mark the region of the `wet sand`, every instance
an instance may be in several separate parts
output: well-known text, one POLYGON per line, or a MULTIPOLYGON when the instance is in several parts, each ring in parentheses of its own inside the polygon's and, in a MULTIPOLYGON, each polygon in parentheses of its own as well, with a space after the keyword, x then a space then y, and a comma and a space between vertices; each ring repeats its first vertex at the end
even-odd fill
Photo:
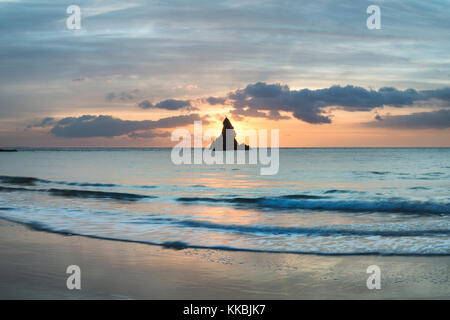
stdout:
POLYGON ((450 257, 352 256, 327 256, 238 252, 193 249, 177 250, 148 245, 93 239, 76 236, 67 236, 29 229, 25 226, 0 219, 0 299, 450 299, 450 257), (78 265, 81 269, 81 290, 68 290, 66 286, 66 268, 70 265, 78 265), (370 290, 365 286, 368 275, 365 270, 371 265, 378 265, 381 270, 381 290, 370 290))

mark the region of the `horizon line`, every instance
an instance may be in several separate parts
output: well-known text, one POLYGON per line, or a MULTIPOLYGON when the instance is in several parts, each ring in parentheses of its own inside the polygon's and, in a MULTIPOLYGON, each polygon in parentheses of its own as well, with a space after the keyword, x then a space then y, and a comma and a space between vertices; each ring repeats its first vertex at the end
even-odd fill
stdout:
MULTIPOLYGON (((313 147, 298 146, 294 147, 273 147, 280 149, 419 149, 440 148, 445 149, 450 147, 450 146, 323 146, 313 147)), ((45 146, 30 147, 20 146, 15 147, 0 147, 0 149, 7 150, 15 149, 19 151, 23 150, 44 149, 173 149, 173 147, 158 147, 156 146, 140 147, 124 146, 126 147, 114 146, 110 147, 96 146, 53 146, 49 147, 45 146)), ((259 147, 251 147, 254 149, 259 149, 259 147)), ((195 147, 191 147, 191 149, 199 149, 195 147)), ((202 147, 203 150, 208 147, 202 147)), ((269 145, 267 148, 271 148, 269 145)))

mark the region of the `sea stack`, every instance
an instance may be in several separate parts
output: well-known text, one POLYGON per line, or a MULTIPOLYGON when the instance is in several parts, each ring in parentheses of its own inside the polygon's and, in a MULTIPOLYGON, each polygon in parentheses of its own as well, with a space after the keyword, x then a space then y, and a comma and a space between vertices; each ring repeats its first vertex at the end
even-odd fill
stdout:
POLYGON ((238 150, 250 150, 249 146, 244 144, 238 144, 236 138, 236 134, 233 126, 228 118, 226 117, 223 122, 223 126, 222 131, 220 136, 212 142, 209 148, 215 151, 238 150), (233 141, 227 148, 227 139, 233 139, 233 141))

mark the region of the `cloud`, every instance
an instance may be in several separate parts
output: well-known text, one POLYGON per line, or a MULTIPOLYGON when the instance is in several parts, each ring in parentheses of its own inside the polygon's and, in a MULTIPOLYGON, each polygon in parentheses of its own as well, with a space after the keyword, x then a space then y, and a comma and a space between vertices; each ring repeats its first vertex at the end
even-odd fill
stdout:
POLYGON ((47 127, 55 123, 55 118, 51 117, 45 117, 39 122, 35 124, 28 125, 27 128, 31 128, 40 127, 40 128, 47 127))
POLYGON ((308 89, 292 90, 287 85, 275 84, 267 84, 263 82, 249 84, 246 88, 237 90, 228 94, 229 99, 234 108, 231 112, 236 116, 263 117, 276 120, 286 118, 280 115, 279 111, 290 112, 296 118, 314 124, 331 123, 331 115, 327 113, 326 107, 335 107, 348 111, 368 111, 385 106, 401 108, 407 106, 412 106, 415 102, 436 99, 449 99, 450 88, 422 91, 417 91, 413 89, 400 90, 392 87, 384 87, 377 90, 348 85, 344 87, 337 85, 322 89, 312 90, 308 89))
POLYGON ((390 26, 381 34, 369 31, 365 26, 365 8, 354 4, 352 0, 332 1, 319 0, 307 6, 298 1, 240 1, 213 2, 204 0, 192 3, 175 0, 167 4, 163 2, 139 2, 135 5, 125 5, 116 0, 108 1, 107 6, 101 1, 79 1, 84 16, 80 37, 74 38, 65 27, 65 13, 61 11, 61 4, 41 0, 12 3, 2 6, 0 24, 2 28, 2 58, 7 66, 0 76, 0 82, 10 83, 12 79, 29 82, 31 75, 36 83, 48 79, 67 79, 67 74, 78 75, 83 71, 93 77, 106 74, 137 74, 145 76, 152 74, 155 83, 163 82, 172 86, 175 78, 199 79, 199 88, 212 83, 222 88, 231 74, 237 83, 254 79, 270 79, 283 77, 286 81, 298 79, 314 81, 334 81, 338 79, 371 79, 386 84, 385 74, 395 75, 395 81, 420 81, 423 85, 439 83, 448 78, 449 66, 446 59, 449 45, 444 39, 448 32, 448 20, 445 14, 448 5, 445 1, 409 2, 406 11, 402 0, 389 0, 389 10, 383 11, 383 22, 390 26), (423 72, 424 77, 413 79, 409 76, 416 72, 423 72), (422 58, 420 66, 414 63, 417 56, 422 58), (272 39, 270 44, 260 40, 265 37, 272 39), (316 22, 319 17, 326 17, 320 24, 316 22), (184 32, 187 25, 194 32, 184 32), (35 65, 29 66, 29 60, 36 61, 35 65))
POLYGON ((450 105, 450 86, 445 88, 433 90, 427 90, 421 91, 422 98, 423 100, 434 99, 438 99, 447 102, 447 105, 450 105))
POLYGON ((196 108, 192 107, 191 102, 188 100, 182 100, 169 99, 162 101, 154 105, 149 101, 148 100, 144 100, 139 103, 138 106, 139 107, 143 109, 156 109, 177 110, 183 109, 192 110, 196 110, 196 108))
POLYGON ((164 138, 172 136, 170 132, 160 132, 148 131, 144 131, 142 132, 133 132, 129 134, 128 133, 128 137, 135 139, 139 139, 140 138, 145 139, 160 138, 164 138))
POLYGON ((143 109, 149 109, 154 107, 152 103, 151 102, 147 100, 144 100, 139 103, 138 102, 138 107, 142 108, 143 109))
POLYGON ((151 120, 136 121, 124 120, 107 115, 101 115, 97 116, 89 115, 85 115, 78 117, 67 117, 60 120, 54 125, 50 132, 57 137, 70 138, 110 137, 121 136, 126 134, 130 135, 138 131, 144 131, 162 128, 174 128, 191 124, 197 120, 202 120, 205 125, 207 120, 201 118, 198 114, 190 114, 159 119, 155 121, 151 120))
POLYGON ((107 101, 112 101, 116 100, 125 101, 130 101, 136 99, 140 93, 140 91, 139 89, 135 89, 133 90, 127 91, 123 91, 119 93, 111 92, 107 93, 105 98, 106 98, 107 101))
POLYGON ((236 99, 249 97, 260 98, 269 98, 276 97, 281 95, 285 92, 289 91, 289 87, 287 85, 273 84, 267 84, 263 82, 259 82, 254 84, 249 84, 244 90, 239 90, 235 93, 229 96, 236 99))
POLYGON ((187 108, 191 107, 191 102, 189 101, 185 101, 172 99, 168 99, 160 102, 155 105, 154 108, 164 109, 171 110, 178 110, 183 108, 187 108))
POLYGON ((366 126, 373 127, 385 128, 404 129, 443 129, 450 128, 450 110, 443 109, 438 111, 424 112, 414 113, 406 115, 389 115, 382 117, 377 114, 376 120, 368 123, 363 124, 366 126))
POLYGON ((209 97, 204 99, 203 98, 203 102, 207 103, 211 105, 224 104, 226 101, 227 100, 226 97, 209 97))

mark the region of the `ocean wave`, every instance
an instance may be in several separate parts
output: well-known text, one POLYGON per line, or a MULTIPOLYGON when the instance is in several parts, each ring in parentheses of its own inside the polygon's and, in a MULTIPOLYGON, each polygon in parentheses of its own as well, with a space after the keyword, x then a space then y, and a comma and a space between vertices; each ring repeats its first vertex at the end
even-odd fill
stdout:
POLYGON ((0 186, 0 192, 14 192, 31 191, 29 192, 35 191, 39 191, 36 189, 31 189, 20 187, 10 187, 0 186))
POLYGON ((386 175, 392 173, 388 171, 352 171, 352 173, 359 176, 370 175, 386 175))
POLYGON ((8 184, 17 185, 34 186, 39 183, 42 184, 52 184, 72 186, 89 187, 112 188, 139 188, 146 189, 157 188, 153 185, 124 185, 108 183, 83 182, 56 181, 49 180, 32 177, 12 176, 0 176, 0 182, 8 184))
POLYGON ((450 214, 450 203, 440 203, 413 201, 403 201, 397 200, 393 201, 385 200, 374 201, 352 200, 327 200, 291 199, 284 197, 269 197, 247 198, 242 197, 226 199, 222 198, 200 197, 183 197, 177 198, 177 201, 190 203, 197 202, 228 203, 244 206, 253 205, 257 208, 280 209, 300 209, 311 210, 332 211, 355 212, 380 212, 403 213, 426 214, 450 214))
POLYGON ((89 234, 76 233, 65 229, 55 229, 48 226, 43 223, 35 221, 27 222, 19 221, 15 219, 3 218, 5 220, 21 224, 26 226, 32 230, 48 232, 59 234, 66 236, 77 236, 95 239, 130 243, 134 243, 159 246, 169 249, 179 250, 190 249, 201 249, 227 251, 242 252, 267 253, 274 254, 295 254, 312 255, 335 256, 352 256, 361 255, 368 256, 372 255, 391 256, 449 256, 450 253, 444 252, 421 252, 399 251, 378 250, 356 251, 331 252, 316 250, 280 250, 264 249, 224 246, 220 245, 216 246, 199 245, 191 244, 187 242, 179 240, 166 241, 160 242, 111 237, 89 234))
MULTIPOLYGON (((218 203, 222 202, 238 204, 258 204, 269 198, 264 197, 249 198, 241 197, 233 197, 229 198, 231 195, 223 195, 222 198, 200 197, 180 197, 175 200, 182 202, 218 202, 218 203)), ((289 200, 290 199, 297 200, 301 199, 305 200, 316 199, 323 199, 330 198, 327 196, 322 196, 302 194, 294 194, 290 195, 283 195, 276 198, 289 200)))
POLYGON ((118 200, 129 201, 135 201, 139 200, 144 199, 156 198, 156 196, 136 194, 134 193, 112 192, 100 191, 87 190, 67 189, 59 189, 55 188, 45 189, 36 189, 17 187, 10 187, 0 186, 0 192, 44 192, 54 196, 84 198, 112 199, 118 200))
POLYGON ((68 185, 69 186, 73 186, 92 187, 100 187, 107 188, 116 187, 119 185, 113 184, 95 183, 85 183, 67 182, 62 182, 58 181, 53 183, 68 185))
POLYGON ((156 186, 150 185, 122 185, 118 184, 100 183, 77 182, 53 181, 48 181, 45 183, 51 183, 55 184, 72 186, 89 187, 110 188, 126 188, 147 189, 151 189, 156 188, 156 186))
POLYGON ((280 198, 287 199, 302 199, 306 200, 311 199, 326 199, 330 197, 326 196, 311 195, 303 194, 294 194, 292 195, 288 195, 280 196, 280 198))
POLYGON ((245 204, 252 203, 256 204, 261 201, 264 197, 254 198, 244 198, 240 197, 232 198, 221 198, 199 197, 180 197, 176 199, 176 200, 180 202, 215 202, 219 203, 221 202, 226 203, 245 204))
POLYGON ((39 182, 47 182, 47 180, 44 180, 32 177, 9 176, 8 176, 0 176, 0 182, 9 184, 18 185, 23 185, 30 186, 34 185, 39 182))
POLYGON ((385 171, 370 171, 370 173, 377 175, 383 175, 388 174, 391 172, 385 171))
POLYGON ((427 172, 429 173, 425 173, 422 175, 431 176, 440 176, 446 174, 442 172, 427 172))
POLYGON ((331 190, 327 190, 323 193, 326 194, 343 193, 343 194, 350 193, 366 193, 362 191, 345 190, 339 189, 329 189, 331 190))
POLYGON ((291 227, 269 226, 255 226, 243 225, 221 224, 217 224, 205 221, 185 220, 176 223, 187 227, 211 229, 249 233, 278 234, 293 234, 305 236, 372 236, 395 237, 429 236, 446 236, 450 235, 450 229, 409 230, 372 230, 350 229, 344 229, 325 227, 315 227, 311 228, 291 227))
POLYGON ((89 198, 104 198, 120 200, 133 201, 139 200, 147 198, 157 198, 154 196, 143 195, 131 193, 113 192, 96 191, 86 190, 62 189, 58 189, 53 188, 47 190, 51 195, 58 196, 68 197, 89 198))

